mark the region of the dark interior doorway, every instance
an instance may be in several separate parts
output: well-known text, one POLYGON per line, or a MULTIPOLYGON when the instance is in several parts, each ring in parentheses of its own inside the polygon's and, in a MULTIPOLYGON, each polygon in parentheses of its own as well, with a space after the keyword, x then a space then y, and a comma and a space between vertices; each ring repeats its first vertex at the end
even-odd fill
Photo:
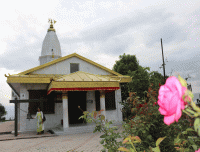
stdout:
POLYGON ((83 115, 83 112, 77 107, 80 106, 80 108, 84 111, 86 111, 86 91, 69 91, 68 94, 68 104, 69 124, 76 124, 83 123, 83 120, 85 119, 80 119, 78 120, 79 117, 83 115))

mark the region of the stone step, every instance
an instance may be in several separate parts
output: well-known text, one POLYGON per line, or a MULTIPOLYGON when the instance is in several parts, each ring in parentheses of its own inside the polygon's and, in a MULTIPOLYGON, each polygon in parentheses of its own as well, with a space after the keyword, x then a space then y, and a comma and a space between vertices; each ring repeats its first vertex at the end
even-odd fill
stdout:
MULTIPOLYGON (((96 125, 89 125, 85 126, 76 126, 67 128, 64 132, 62 127, 60 127, 60 126, 53 129, 52 130, 56 135, 60 135, 71 134, 84 133, 93 132, 95 128, 96 125)), ((116 126, 116 124, 114 125, 115 124, 111 124, 110 127, 116 126)))
POLYGON ((58 135, 69 134, 75 134, 80 133, 93 132, 93 131, 95 128, 95 126, 81 126, 77 127, 71 127, 67 128, 64 132, 62 128, 58 128, 52 129, 54 133, 58 135))

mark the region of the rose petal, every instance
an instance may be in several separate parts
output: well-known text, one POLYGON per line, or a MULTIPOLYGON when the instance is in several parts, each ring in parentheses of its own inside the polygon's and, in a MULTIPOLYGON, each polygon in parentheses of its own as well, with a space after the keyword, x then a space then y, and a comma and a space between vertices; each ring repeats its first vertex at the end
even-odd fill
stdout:
POLYGON ((168 116, 164 116, 164 122, 167 126, 168 125, 172 124, 175 120, 175 113, 174 115, 168 116))

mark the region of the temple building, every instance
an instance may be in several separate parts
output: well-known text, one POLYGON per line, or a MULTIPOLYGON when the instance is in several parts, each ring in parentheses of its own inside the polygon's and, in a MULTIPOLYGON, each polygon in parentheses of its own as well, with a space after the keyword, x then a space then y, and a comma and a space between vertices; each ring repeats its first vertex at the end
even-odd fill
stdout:
POLYGON ((41 55, 39 58, 40 65, 17 74, 9 75, 5 75, 7 78, 7 82, 12 89, 12 101, 16 98, 19 100, 25 100, 26 102, 18 103, 18 130, 22 132, 27 131, 36 131, 36 119, 27 119, 27 115, 28 111, 34 117, 39 106, 45 115, 46 119, 44 124, 45 128, 45 131, 52 130, 57 134, 69 134, 87 132, 92 132, 95 126, 94 123, 87 123, 82 119, 77 119, 83 115, 83 111, 93 112, 94 110, 99 111, 103 109, 102 113, 107 121, 114 120, 116 124, 121 124, 123 120, 122 117, 122 105, 118 102, 121 102, 121 89, 120 84, 132 81, 131 77, 122 75, 103 66, 76 53, 75 53, 62 57, 60 44, 54 28, 55 21, 50 20, 50 27, 48 30, 42 45, 41 55), (38 102, 28 102, 33 99, 38 102), (44 103, 39 101, 45 99, 44 103))

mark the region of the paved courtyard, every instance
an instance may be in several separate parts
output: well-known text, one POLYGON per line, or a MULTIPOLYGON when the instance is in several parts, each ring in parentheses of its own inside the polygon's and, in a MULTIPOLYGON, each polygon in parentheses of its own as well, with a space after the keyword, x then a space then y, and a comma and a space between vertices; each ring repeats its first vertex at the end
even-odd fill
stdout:
MULTIPOLYGON (((0 141, 0 151, 3 152, 36 152, 34 151, 43 152, 65 152, 70 151, 70 152, 74 151, 81 152, 81 151, 88 152, 100 152, 103 147, 100 143, 99 143, 101 139, 100 136, 104 133, 87 133, 68 135, 64 135, 48 137, 34 138, 26 139, 10 140, 4 141, 0 141)), ((122 131, 122 126, 120 125, 118 131, 116 132, 122 131)), ((0 138, 4 136, 4 137, 7 135, 0 135, 0 138)), ((117 141, 122 141, 122 139, 118 139, 117 141)), ((2 125, 3 124, 0 124, 0 130, 2 125)), ((14 137, 13 133, 12 136, 14 137)), ((12 134, 8 135, 11 136, 11 135, 12 134)))

